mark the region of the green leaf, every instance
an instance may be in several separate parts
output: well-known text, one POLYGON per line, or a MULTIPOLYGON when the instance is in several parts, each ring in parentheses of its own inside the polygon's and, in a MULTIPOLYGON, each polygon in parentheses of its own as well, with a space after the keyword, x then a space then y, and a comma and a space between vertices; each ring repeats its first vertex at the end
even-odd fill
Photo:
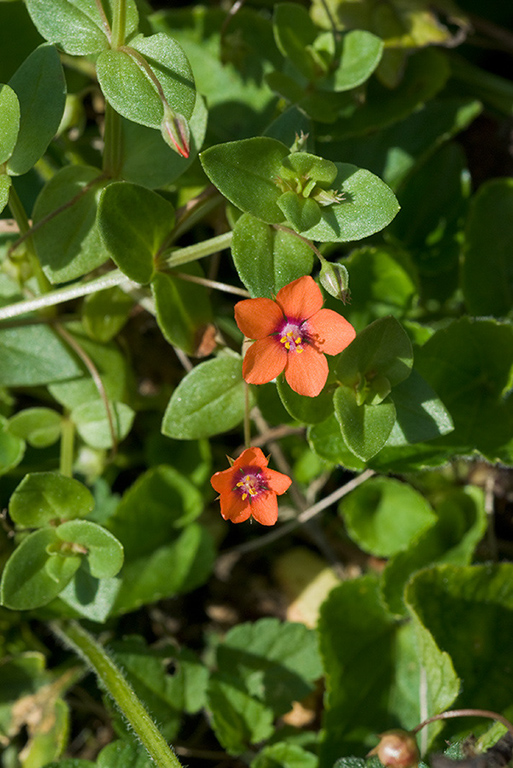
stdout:
MULTIPOLYGON (((152 281, 151 288, 155 301, 157 322, 164 336, 169 343, 181 349, 188 355, 200 357, 211 354, 216 341, 207 339, 214 331, 213 316, 209 293, 206 286, 196 284, 170 274, 158 273, 152 281)), ((198 264, 193 263, 179 268, 182 273, 204 278, 204 272, 198 264)))
POLYGON ((43 325, 35 325, 9 329, 0 329, 0 355, 2 362, 0 369, 0 385, 12 387, 21 386, 36 386, 72 378, 80 373, 80 368, 74 355, 51 328, 43 325))
POLYGON ((33 236, 37 252, 46 275, 52 283, 66 282, 82 276, 105 262, 110 255, 102 244, 96 223, 96 211, 100 192, 108 183, 106 179, 102 178, 98 169, 82 165, 71 165, 60 170, 43 188, 36 201, 33 213, 34 224, 37 224, 48 216, 53 215, 44 225, 37 229, 33 236), (59 247, 54 247, 58 241, 59 247))
POLYGON ((163 104, 156 87, 137 60, 137 54, 142 55, 158 80, 169 106, 188 120, 192 116, 195 100, 195 91, 193 75, 187 58, 181 46, 172 38, 162 32, 146 38, 139 36, 130 41, 130 45, 121 50, 106 50, 100 53, 97 60, 97 74, 100 86, 106 98, 115 110, 125 118, 154 129, 160 129, 164 114, 163 104), (136 56, 130 55, 130 49, 135 49, 136 56))
POLYGON ((406 445, 431 440, 437 437, 450 433, 454 428, 450 414, 432 389, 416 370, 412 369, 410 376, 394 388, 392 396, 396 410, 396 421, 387 442, 388 446, 406 445))
POLYGON ((159 723, 163 734, 167 740, 176 739, 183 712, 197 712, 205 703, 207 682, 209 674, 207 669, 192 652, 187 649, 178 650, 172 645, 149 648, 140 636, 130 636, 109 645, 109 649, 126 674, 136 693, 159 723), (171 660, 175 669, 172 675, 167 670, 171 660))
POLYGON ((9 195, 12 182, 10 176, 4 174, 0 174, 0 212, 2 212, 5 207, 8 203, 9 199, 9 195))
POLYGON ((130 742, 124 742, 119 740, 113 742, 102 749, 99 755, 95 768, 153 768, 154 764, 146 749, 133 740, 130 742))
POLYGON ((116 336, 126 323, 134 303, 132 298, 119 288, 115 286, 109 289, 90 294, 85 297, 82 308, 82 321, 84 329, 91 338, 100 342, 108 342, 116 336))
POLYGON ((470 318, 462 318, 434 334, 418 351, 416 366, 421 374, 438 394, 454 421, 454 431, 438 440, 436 444, 456 446, 459 451, 466 452, 474 449, 495 454, 499 447, 511 440, 511 398, 505 394, 509 391, 513 357, 513 330, 509 324, 501 324, 492 320, 474 320, 470 318))
POLYGON ((174 225, 174 210, 171 204, 158 194, 145 188, 124 182, 114 182, 103 190, 98 205, 97 223, 103 244, 118 267, 133 281, 144 284, 150 282, 154 274, 155 261, 164 242, 174 225))
POLYGON ((40 407, 34 407, 20 411, 8 421, 8 429, 10 434, 25 440, 32 446, 38 448, 43 448, 52 445, 59 439, 61 432, 62 419, 61 415, 52 409, 40 407))
POLYGON ((327 80, 319 83, 321 88, 338 92, 353 89, 367 81, 380 62, 383 52, 383 39, 365 30, 358 29, 347 32, 342 38, 339 64, 335 71, 327 80))
POLYGON ((77 480, 61 475, 56 472, 40 472, 27 474, 17 487, 11 498, 9 506, 9 513, 14 522, 22 528, 42 527, 55 520, 68 520, 85 516, 91 512, 94 504, 93 496, 87 488, 77 480))
POLYGON ((392 388, 409 376, 413 363, 413 354, 410 340, 403 328, 393 317, 385 317, 375 321, 361 332, 355 339, 338 357, 337 373, 341 381, 349 386, 359 386, 363 375, 372 389, 372 382, 379 378, 387 378, 392 388))
POLYGON ((406 551, 399 553, 390 560, 383 574, 382 593, 385 601, 391 612, 397 615, 405 615, 404 589, 410 576, 425 567, 437 563, 451 563, 455 565, 470 565, 476 548, 486 531, 487 523, 483 491, 475 486, 468 486, 461 489, 452 487, 444 493, 435 508, 437 519, 434 525, 419 536, 406 551))
POLYGON ((47 550, 49 546, 58 544, 59 540, 54 529, 46 527, 34 532, 27 536, 15 550, 5 565, 0 586, 0 600, 3 605, 14 610, 29 610, 45 605, 55 598, 71 579, 76 568, 80 563, 80 559, 75 557, 63 558, 57 554, 49 555, 47 550), (60 561, 70 559, 70 568, 64 568, 59 576, 53 568, 52 576, 47 569, 48 561, 56 558, 60 561))
POLYGON ((355 456, 363 461, 367 461, 378 453, 384 445, 390 434, 396 418, 396 413, 393 401, 389 398, 376 405, 358 404, 355 392, 345 386, 339 386, 336 391, 333 398, 336 419, 339 423, 343 438, 348 448, 353 452, 355 456))
POLYGON ((349 535, 359 546, 362 550, 378 557, 389 557, 407 549, 414 540, 428 529, 432 527, 436 520, 436 516, 424 497, 408 484, 387 477, 376 477, 368 480, 339 503, 339 512, 343 518, 349 535))
POLYGON ((323 242, 344 242, 362 239, 381 230, 391 222, 399 210, 399 205, 392 191, 381 179, 366 170, 347 163, 335 163, 339 173, 333 183, 333 187, 344 195, 343 202, 323 207, 321 211, 321 222, 301 233, 307 238, 323 242))
POLYGON ((227 143, 211 147, 200 154, 200 159, 205 172, 210 180, 228 200, 243 211, 249 213, 265 222, 270 224, 283 222, 284 216, 277 204, 278 199, 282 193, 274 181, 279 174, 283 159, 289 154, 289 149, 278 140, 267 137, 257 137, 227 143))
MULTIPOLYGON (((281 52, 303 76, 310 80, 320 76, 322 72, 320 65, 313 56, 313 46, 318 33, 317 29, 313 23, 306 8, 294 3, 284 2, 275 4, 273 18, 273 28, 277 46, 281 52)), ((331 61, 327 60, 323 64, 327 68, 331 61)))
POLYGON ((108 521, 108 528, 121 543, 125 553, 125 561, 121 576, 123 582, 116 605, 116 611, 123 612, 191 588, 202 582, 209 575, 213 557, 213 547, 210 536, 202 527, 193 523, 203 508, 202 496, 192 483, 171 467, 161 466, 147 472, 126 492, 115 513, 108 521))
POLYGON ((21 439, 11 434, 7 429, 7 420, 0 416, 0 476, 8 472, 20 463, 24 455, 25 449, 25 442, 21 439))
MULTIPOLYGON (((242 362, 240 357, 217 357, 200 364, 187 374, 172 395, 163 418, 162 431, 168 437, 184 440, 197 439, 228 431, 236 426, 243 420, 245 409, 245 385, 242 379, 242 362)), ((254 395, 250 395, 250 408, 254 402, 254 395)))
POLYGON ((356 457, 354 453, 349 449, 342 435, 339 424, 334 413, 322 422, 313 426, 308 429, 308 438, 310 446, 318 456, 334 464, 338 464, 348 469, 355 471, 360 471, 366 468, 366 463, 356 457))
POLYGON ((0 164, 5 163, 12 155, 17 140, 20 127, 20 106, 18 98, 14 90, 7 85, 0 85, 0 164))
POLYGON ((135 415, 134 410, 124 403, 110 401, 109 406, 112 423, 109 419, 104 401, 98 399, 80 404, 72 410, 70 416, 76 427, 77 431, 83 440, 93 448, 100 449, 113 448, 113 436, 112 431, 117 442, 122 440, 129 434, 135 415))
POLYGON ((513 212, 513 179, 491 179, 479 187, 471 202, 465 233, 465 256, 463 266, 463 289, 469 313, 475 315, 492 315, 497 317, 506 316, 513 306, 513 273, 510 256, 513 245, 513 228, 511 223, 513 212))
POLYGON ((313 252, 308 246, 293 234, 283 230, 276 230, 249 214, 243 214, 237 221, 234 228, 231 248, 234 263, 240 278, 253 297, 265 296, 271 298, 284 286, 300 277, 311 273, 313 266, 313 252))
POLYGON ((251 768, 317 768, 318 762, 318 757, 300 746, 286 741, 281 741, 265 747, 260 751, 255 759, 251 763, 251 768))
MULTIPOLYGON (((120 587, 120 580, 116 578, 103 578, 99 579, 92 576, 89 568, 87 559, 83 557, 80 568, 76 572, 73 578, 59 594, 56 603, 70 608, 80 616, 95 622, 105 622, 110 615, 120 587)), ((52 608, 57 604, 53 603, 52 608)))
POLYGON ((237 678, 233 679, 215 672, 211 676, 208 688, 208 704, 212 714, 212 725, 217 738, 228 753, 236 755, 245 752, 251 744, 258 743, 270 737, 274 731, 272 711, 257 699, 251 696, 244 689, 237 678))
POLYGON ((377 318, 391 315, 399 319, 410 309, 417 293, 417 287, 414 268, 407 256, 396 249, 381 246, 379 247, 366 247, 354 250, 348 259, 341 262, 348 269, 351 294, 351 302, 348 308, 348 318, 355 328, 360 330, 377 318))
POLYGON ((189 158, 184 158, 166 144, 163 140, 160 131, 126 120, 122 118, 122 130, 124 149, 123 163, 120 175, 127 181, 153 189, 167 185, 182 175, 192 163, 203 145, 207 124, 207 111, 204 99, 197 93, 195 105, 189 124, 190 132, 190 147, 189 158), (152 157, 152 163, 148 162, 148 157, 152 157))
POLYGON ((123 564, 123 548, 119 541, 109 532, 95 523, 85 520, 70 520, 59 525, 56 529, 57 536, 63 541, 73 543, 87 550, 86 556, 89 564, 91 575, 96 578, 111 578, 117 575, 123 564))
MULTIPOLYGON (((27 8, 37 29, 43 37, 59 46, 67 53, 74 55, 86 55, 98 52, 110 46, 104 21, 97 5, 86 0, 46 0, 42 3, 38 0, 27 0, 27 8)), ((125 21, 124 38, 136 31, 138 24, 138 15, 134 0, 127 0, 125 21)), ((106 14, 108 22, 112 27, 112 12, 114 0, 108 0, 102 4, 106 14)))
POLYGON ((64 110, 66 93, 66 85, 59 55, 55 47, 44 43, 32 53, 15 73, 9 82, 10 87, 16 92, 19 101, 20 113, 19 132, 14 150, 7 164, 8 172, 13 175, 21 175, 31 169, 44 153, 57 131, 64 110))
MULTIPOLYGON (((513 630, 513 565, 508 563, 468 566, 441 565, 422 571, 411 580, 406 591, 406 600, 417 621, 423 624, 440 650, 451 658, 456 672, 464 684, 458 692, 457 707, 475 706, 478 701, 480 707, 500 712, 511 705, 511 695, 509 683, 511 656, 508 640, 513 630)), ((436 682, 431 680, 427 671, 430 687, 436 682)))
POLYGON ((333 399, 332 394, 326 387, 317 397, 307 397, 297 394, 287 383, 281 376, 277 381, 277 389, 281 400, 285 408, 292 417, 298 421, 308 424, 316 424, 325 420, 333 413, 333 399))

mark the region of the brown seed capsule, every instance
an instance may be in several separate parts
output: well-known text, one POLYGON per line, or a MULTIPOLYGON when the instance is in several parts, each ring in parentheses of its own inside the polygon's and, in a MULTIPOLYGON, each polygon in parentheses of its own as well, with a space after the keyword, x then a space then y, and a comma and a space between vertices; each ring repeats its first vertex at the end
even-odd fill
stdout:
POLYGON ((380 742, 374 749, 370 751, 368 756, 376 755, 384 766, 392 768, 416 768, 420 759, 420 755, 414 735, 412 733, 399 729, 392 729, 380 735, 380 742))

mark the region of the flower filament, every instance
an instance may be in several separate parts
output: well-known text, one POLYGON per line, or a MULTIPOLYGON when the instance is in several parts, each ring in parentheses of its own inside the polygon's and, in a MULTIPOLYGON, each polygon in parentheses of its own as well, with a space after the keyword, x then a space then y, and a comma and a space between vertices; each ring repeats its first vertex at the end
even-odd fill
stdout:
POLYGON ((303 351, 303 346, 306 342, 306 339, 302 336, 299 323, 291 323, 289 320, 279 335, 280 337, 280 343, 283 344, 288 353, 294 351, 300 353, 303 351))
POLYGON ((248 498, 250 502, 258 496, 260 492, 268 490, 264 483, 263 478, 259 472, 255 472, 253 468, 239 470, 243 474, 243 478, 238 482, 236 484, 233 490, 240 492, 242 501, 246 501, 248 498))

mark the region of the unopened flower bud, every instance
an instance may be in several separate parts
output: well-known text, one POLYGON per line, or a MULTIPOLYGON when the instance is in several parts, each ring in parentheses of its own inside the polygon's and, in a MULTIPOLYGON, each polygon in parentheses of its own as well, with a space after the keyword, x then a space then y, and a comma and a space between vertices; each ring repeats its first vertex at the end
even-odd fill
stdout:
POLYGON ((349 275, 346 267, 340 264, 329 262, 323 258, 319 277, 321 285, 330 295, 342 301, 345 305, 350 299, 350 291, 348 287, 349 279, 349 275))
POLYGON ((376 755, 384 766, 392 768, 416 768, 419 762, 420 756, 417 744, 414 735, 410 732, 399 729, 392 729, 380 735, 380 742, 374 749, 369 752, 368 756, 376 755))
POLYGON ((161 125, 161 132, 164 139, 169 146, 180 154, 183 158, 188 158, 190 150, 190 132, 188 123, 184 116, 173 111, 168 104, 164 104, 164 116, 161 125))

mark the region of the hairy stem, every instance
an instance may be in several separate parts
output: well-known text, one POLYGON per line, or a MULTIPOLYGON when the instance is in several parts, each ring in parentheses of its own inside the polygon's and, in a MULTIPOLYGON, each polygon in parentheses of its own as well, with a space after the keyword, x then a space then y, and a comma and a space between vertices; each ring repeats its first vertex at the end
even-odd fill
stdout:
POLYGON ((100 684, 112 698, 152 758, 157 768, 182 768, 180 762, 154 723, 150 716, 121 671, 99 643, 75 621, 67 622, 52 622, 51 629, 63 643, 77 653, 97 676, 100 684))

